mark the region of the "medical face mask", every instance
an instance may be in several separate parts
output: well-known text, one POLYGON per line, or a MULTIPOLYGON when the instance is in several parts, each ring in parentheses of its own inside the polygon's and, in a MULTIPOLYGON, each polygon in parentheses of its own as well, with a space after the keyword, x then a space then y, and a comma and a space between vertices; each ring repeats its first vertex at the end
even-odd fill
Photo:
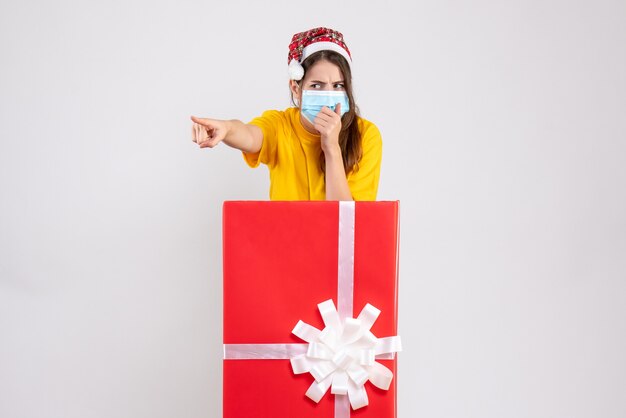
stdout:
POLYGON ((321 111, 322 107, 326 106, 334 111, 338 102, 341 104, 341 116, 342 116, 349 111, 349 101, 346 92, 342 91, 305 90, 302 90, 301 109, 301 113, 312 123, 319 112, 321 111))

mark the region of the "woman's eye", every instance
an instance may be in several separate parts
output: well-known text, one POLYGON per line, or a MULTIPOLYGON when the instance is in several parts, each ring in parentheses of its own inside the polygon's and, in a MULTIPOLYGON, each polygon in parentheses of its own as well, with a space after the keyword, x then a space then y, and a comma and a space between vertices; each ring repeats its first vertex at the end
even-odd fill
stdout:
POLYGON ((317 88, 321 85, 319 84, 312 84, 311 87, 316 88, 317 88))
POLYGON ((335 84, 335 88, 344 88, 344 85, 342 84, 335 84))

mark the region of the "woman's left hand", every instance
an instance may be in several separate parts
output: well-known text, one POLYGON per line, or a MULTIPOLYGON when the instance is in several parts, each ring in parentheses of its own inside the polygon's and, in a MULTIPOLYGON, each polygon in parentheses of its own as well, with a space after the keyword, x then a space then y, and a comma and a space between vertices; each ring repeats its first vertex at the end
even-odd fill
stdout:
POLYGON ((321 136, 321 146, 323 151, 326 152, 329 150, 335 150, 339 148, 339 135, 342 126, 341 121, 341 104, 338 103, 334 112, 329 108, 325 106, 323 107, 314 120, 314 126, 321 136))

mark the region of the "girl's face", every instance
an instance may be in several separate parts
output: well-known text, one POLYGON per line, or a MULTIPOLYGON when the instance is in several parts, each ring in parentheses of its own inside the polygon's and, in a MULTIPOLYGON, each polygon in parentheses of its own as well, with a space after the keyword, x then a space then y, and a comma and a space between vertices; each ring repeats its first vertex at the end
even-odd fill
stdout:
POLYGON ((339 67, 331 62, 324 60, 320 60, 308 69, 299 87, 295 80, 290 80, 290 86, 293 96, 297 103, 301 103, 301 90, 320 90, 345 91, 345 87, 343 76, 339 67))
MULTIPOLYGON (((336 65, 323 59, 318 61, 310 67, 308 69, 300 85, 294 80, 290 80, 290 88, 296 103, 300 104, 302 97, 302 90, 318 90, 341 91, 345 91, 344 79, 340 68, 336 65)), ((300 118, 302 123, 307 130, 313 133, 317 133, 317 131, 309 121, 301 115, 300 118)))

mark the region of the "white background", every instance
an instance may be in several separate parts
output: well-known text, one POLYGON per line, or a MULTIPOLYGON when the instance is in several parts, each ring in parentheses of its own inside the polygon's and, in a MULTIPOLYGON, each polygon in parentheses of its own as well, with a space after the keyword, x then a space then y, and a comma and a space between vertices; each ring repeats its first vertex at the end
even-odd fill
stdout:
POLYGON ((240 153, 225 146, 200 150, 191 141, 189 115, 248 120, 267 109, 285 109, 288 105, 287 48, 293 34, 319 25, 342 31, 354 57, 356 97, 364 117, 379 125, 385 146, 378 200, 401 200, 400 329, 406 351, 399 356, 399 417, 564 417, 623 418, 626 414, 626 9, 625 1, 518 0, 514 1, 299 2, 110 0, 105 2, 2 0, 0 13, 0 418, 105 418, 216 417, 221 415, 221 205, 223 201, 268 199, 267 167, 248 169, 240 153))

